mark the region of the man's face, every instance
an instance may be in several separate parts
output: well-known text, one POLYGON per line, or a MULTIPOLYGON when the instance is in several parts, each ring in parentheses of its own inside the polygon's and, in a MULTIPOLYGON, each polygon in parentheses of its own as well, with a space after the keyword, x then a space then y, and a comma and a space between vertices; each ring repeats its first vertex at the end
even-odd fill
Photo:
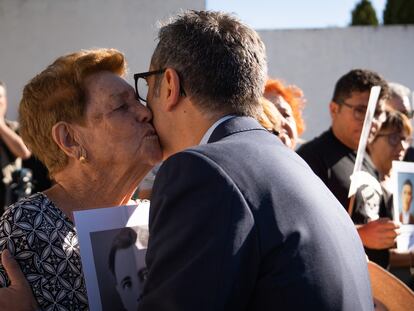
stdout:
POLYGON ((410 208, 412 199, 412 188, 410 185, 406 184, 405 184, 402 189, 401 200, 402 198, 402 208, 404 212, 408 212, 410 208))
MULTIPOLYGON (((361 92, 355 92, 351 92, 351 96, 344 101, 344 103, 338 103, 332 102, 331 107, 332 127, 337 138, 348 147, 354 150, 357 150, 364 122, 364 112, 367 109, 370 92, 369 91, 361 92)), ((378 119, 374 119, 372 123, 369 139, 371 141, 382 124, 378 119)), ((384 110, 384 103, 380 101, 376 109, 376 115, 379 112, 384 110)))
POLYGON ((116 252, 115 259, 115 265, 114 269, 116 281, 116 289, 122 301, 124 308, 128 311, 136 311, 140 300, 141 300, 146 271, 145 264, 145 251, 139 250, 134 244, 128 248, 124 249, 120 249, 116 252))

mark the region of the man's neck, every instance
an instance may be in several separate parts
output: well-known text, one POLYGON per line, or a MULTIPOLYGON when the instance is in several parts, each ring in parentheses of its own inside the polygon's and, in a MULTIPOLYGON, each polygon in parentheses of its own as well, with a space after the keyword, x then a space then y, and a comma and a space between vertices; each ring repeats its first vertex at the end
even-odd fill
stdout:
POLYGON ((221 118, 226 115, 225 113, 208 115, 208 114, 201 112, 197 109, 197 110, 188 111, 185 116, 183 116, 175 123, 176 125, 174 133, 171 137, 168 148, 164 148, 164 160, 174 154, 182 151, 186 149, 191 147, 196 146, 200 143, 203 137, 213 124, 221 118))
POLYGON ((334 136, 338 141, 348 148, 354 151, 356 151, 358 148, 358 146, 355 146, 347 141, 345 138, 340 135, 339 134, 337 130, 336 130, 334 126, 332 126, 331 129, 334 136))

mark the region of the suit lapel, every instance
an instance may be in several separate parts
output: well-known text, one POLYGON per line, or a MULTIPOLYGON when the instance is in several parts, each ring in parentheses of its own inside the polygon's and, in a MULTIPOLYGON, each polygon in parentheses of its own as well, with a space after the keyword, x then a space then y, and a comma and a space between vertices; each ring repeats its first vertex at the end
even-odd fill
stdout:
POLYGON ((213 132, 209 138, 208 143, 212 143, 217 141, 225 137, 239 132, 255 130, 262 130, 266 131, 256 120, 250 117, 240 117, 238 116, 225 121, 218 126, 213 132))

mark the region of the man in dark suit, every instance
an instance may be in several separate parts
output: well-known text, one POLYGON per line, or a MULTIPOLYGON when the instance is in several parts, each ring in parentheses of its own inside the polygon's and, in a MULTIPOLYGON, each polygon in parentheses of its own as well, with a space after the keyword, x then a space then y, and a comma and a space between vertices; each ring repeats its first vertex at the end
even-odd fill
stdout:
POLYGON ((138 310, 372 310, 373 306, 365 256, 361 242, 350 219, 340 204, 300 157, 286 147, 274 136, 261 127, 253 118, 259 111, 259 98, 263 91, 266 74, 265 48, 257 33, 231 16, 222 13, 189 11, 180 15, 160 29, 158 44, 151 59, 150 72, 135 75, 136 80, 145 77, 149 87, 147 96, 137 91, 139 98, 146 100, 154 115, 153 121, 158 132, 166 160, 160 169, 154 184, 150 214, 150 236, 147 255, 148 277, 138 310))

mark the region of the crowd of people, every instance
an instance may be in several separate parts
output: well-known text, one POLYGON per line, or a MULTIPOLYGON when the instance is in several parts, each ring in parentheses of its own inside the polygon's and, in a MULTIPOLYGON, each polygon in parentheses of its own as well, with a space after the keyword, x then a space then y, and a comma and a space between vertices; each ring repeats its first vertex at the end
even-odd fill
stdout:
MULTIPOLYGON (((330 103, 331 127, 315 139, 305 142, 299 137, 306 130, 302 114, 306 102, 303 92, 296 86, 268 77, 265 48, 258 34, 233 16, 221 12, 186 11, 162 26, 147 72, 135 74, 135 90, 124 79, 127 64, 123 53, 114 49, 83 50, 59 57, 25 86, 19 108, 19 135, 10 130, 24 151, 16 152, 5 137, 0 110, 0 136, 16 157, 27 158, 32 154, 44 164, 53 183, 7 208, 0 219, 0 309, 15 310, 59 309, 88 310, 88 300, 73 215, 73 211, 131 204, 139 186, 148 190, 141 195, 151 199, 145 281, 137 310, 372 310, 374 306, 366 258, 386 268, 398 267, 405 271, 404 281, 412 285, 412 276, 408 274, 413 255, 409 252, 396 252, 395 245, 400 226, 393 214, 392 192, 389 183, 393 160, 403 160, 411 143, 412 127, 410 121, 412 110, 403 86, 389 83, 376 72, 362 69, 353 69, 338 79, 330 103), (362 168, 376 181, 360 187, 352 200, 347 197, 371 88, 376 85, 382 86, 362 168), (138 79, 145 79, 149 89, 145 94, 137 87, 138 79), (154 184, 142 186, 148 173, 154 184), (163 165, 152 170, 161 160, 163 165)), ((120 265, 114 253, 110 260, 112 273, 120 265)), ((138 301, 128 301, 135 309, 138 301)), ((410 210, 411 198, 406 201, 410 210)))

